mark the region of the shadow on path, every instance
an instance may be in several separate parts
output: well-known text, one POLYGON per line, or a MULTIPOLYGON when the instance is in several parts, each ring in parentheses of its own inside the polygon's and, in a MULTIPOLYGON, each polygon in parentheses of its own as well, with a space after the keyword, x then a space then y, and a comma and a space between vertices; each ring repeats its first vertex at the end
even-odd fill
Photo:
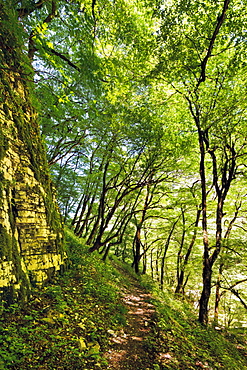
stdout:
MULTIPOLYGON (((111 331, 111 347, 105 355, 108 362, 108 369, 124 370, 152 370, 155 359, 155 355, 150 340, 154 334, 155 320, 155 307, 150 302, 151 298, 151 294, 147 293, 144 288, 141 287, 135 279, 128 276, 130 283, 127 287, 122 288, 122 299, 124 304, 128 311, 126 315, 127 319, 127 325, 123 331, 116 333, 111 331)), ((122 274, 127 272, 121 271, 122 274)))

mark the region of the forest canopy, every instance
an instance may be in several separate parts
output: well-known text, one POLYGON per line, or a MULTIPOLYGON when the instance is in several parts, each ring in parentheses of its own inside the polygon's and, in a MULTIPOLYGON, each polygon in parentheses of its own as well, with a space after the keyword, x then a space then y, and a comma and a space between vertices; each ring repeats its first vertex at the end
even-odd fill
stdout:
POLYGON ((199 320, 206 324, 209 319, 229 326, 232 322, 242 325, 241 318, 247 307, 246 286, 246 153, 246 72, 247 13, 246 2, 238 0, 208 1, 185 0, 173 1, 126 0, 106 1, 55 0, 21 1, 10 0, 4 2, 11 6, 11 16, 18 18, 20 29, 19 35, 25 46, 23 51, 32 67, 27 78, 34 80, 33 99, 38 110, 41 130, 64 222, 84 240, 91 252, 98 251, 104 259, 111 253, 132 264, 136 272, 148 272, 159 283, 161 288, 168 287, 178 294, 186 294, 195 302, 199 301, 199 320))

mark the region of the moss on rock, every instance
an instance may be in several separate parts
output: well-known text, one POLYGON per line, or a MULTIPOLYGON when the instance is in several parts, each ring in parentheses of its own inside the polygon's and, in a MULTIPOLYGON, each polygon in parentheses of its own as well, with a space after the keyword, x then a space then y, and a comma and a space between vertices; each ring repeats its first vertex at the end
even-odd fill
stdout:
POLYGON ((0 127, 0 160, 2 160, 4 158, 9 147, 9 144, 8 139, 3 133, 2 129, 0 127))
POLYGON ((1 223, 0 226, 0 258, 10 260, 12 257, 12 237, 10 236, 6 230, 6 229, 1 223))
POLYGON ((28 274, 28 270, 35 266, 32 270, 33 275, 39 275, 41 279, 35 279, 41 284, 50 273, 58 270, 64 262, 63 237, 63 230, 59 210, 54 199, 54 191, 51 180, 45 149, 41 139, 37 113, 33 103, 34 99, 30 87, 32 75, 30 62, 22 51, 23 42, 17 16, 10 7, 0 1, 0 20, 1 24, 0 41, 0 63, 3 67, 0 71, 0 99, 1 111, 0 134, 0 158, 1 162, 0 185, 0 257, 3 261, 10 261, 8 274, 1 270, 3 283, 0 288, 10 286, 9 292, 25 298, 29 295, 30 281, 28 274))

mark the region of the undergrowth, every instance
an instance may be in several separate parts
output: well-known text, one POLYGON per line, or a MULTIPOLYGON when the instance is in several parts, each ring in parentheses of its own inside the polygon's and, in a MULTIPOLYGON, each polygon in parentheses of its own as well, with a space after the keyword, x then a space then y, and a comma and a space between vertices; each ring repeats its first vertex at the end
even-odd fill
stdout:
POLYGON ((69 256, 72 263, 71 268, 62 276, 57 277, 46 286, 41 289, 37 288, 33 290, 32 299, 21 308, 16 304, 2 310, 2 314, 0 318, 0 370, 14 369, 18 370, 31 369, 48 370, 70 369, 74 370, 81 369, 86 370, 107 368, 107 363, 102 355, 108 346, 108 330, 116 328, 125 324, 125 309, 118 297, 119 273, 108 263, 103 263, 97 254, 89 254, 82 240, 75 237, 72 232, 67 231, 67 247, 69 256))
POLYGON ((197 317, 190 304, 184 300, 175 299, 173 295, 168 292, 162 293, 152 281, 146 276, 137 277, 130 269, 116 261, 102 262, 100 256, 95 253, 89 254, 83 240, 76 238, 70 230, 66 234, 68 255, 71 262, 70 268, 63 276, 59 276, 41 289, 37 288, 33 290, 32 299, 21 307, 15 304, 7 308, 2 308, 2 313, 0 317, 0 370, 24 370, 28 369, 51 370, 97 370, 109 368, 103 354, 109 350, 109 337, 112 331, 116 331, 127 325, 126 320, 126 309, 121 302, 119 292, 121 287, 130 286, 134 281, 148 291, 152 291, 153 299, 152 303, 156 306, 157 316, 154 330, 145 345, 150 347, 157 356, 152 370, 188 370, 192 369, 225 370, 242 370, 247 369, 247 354, 246 347, 247 335, 243 329, 241 333, 228 331, 218 332, 212 327, 205 328, 198 323, 197 317))
POLYGON ((156 370, 188 370, 192 369, 225 370, 240 370, 247 369, 247 333, 244 329, 226 330, 217 330, 212 326, 205 327, 198 322, 197 313, 191 304, 184 299, 174 297, 174 294, 170 292, 161 292, 155 284, 145 277, 144 282, 152 291, 154 298, 153 303, 156 307, 158 318, 156 328, 156 335, 155 344, 158 355, 159 365, 156 370))

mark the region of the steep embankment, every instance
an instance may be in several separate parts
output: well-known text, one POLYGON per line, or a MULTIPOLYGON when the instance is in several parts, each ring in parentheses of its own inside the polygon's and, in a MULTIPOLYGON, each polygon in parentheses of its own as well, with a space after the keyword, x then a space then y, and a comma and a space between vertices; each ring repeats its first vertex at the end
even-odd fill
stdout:
POLYGON ((238 337, 232 335, 230 331, 221 334, 212 329, 206 329, 199 325, 196 317, 187 303, 176 300, 172 295, 160 293, 145 276, 140 279, 117 263, 103 263, 97 254, 88 254, 82 242, 74 237, 72 233, 67 233, 68 252, 73 263, 70 270, 64 275, 53 280, 43 289, 34 289, 32 299, 21 308, 15 304, 6 309, 2 308, 0 320, 0 370, 24 370, 28 369, 47 370, 98 370, 102 369, 169 370, 209 369, 240 370, 247 369, 246 344, 246 333, 242 332, 238 337))

